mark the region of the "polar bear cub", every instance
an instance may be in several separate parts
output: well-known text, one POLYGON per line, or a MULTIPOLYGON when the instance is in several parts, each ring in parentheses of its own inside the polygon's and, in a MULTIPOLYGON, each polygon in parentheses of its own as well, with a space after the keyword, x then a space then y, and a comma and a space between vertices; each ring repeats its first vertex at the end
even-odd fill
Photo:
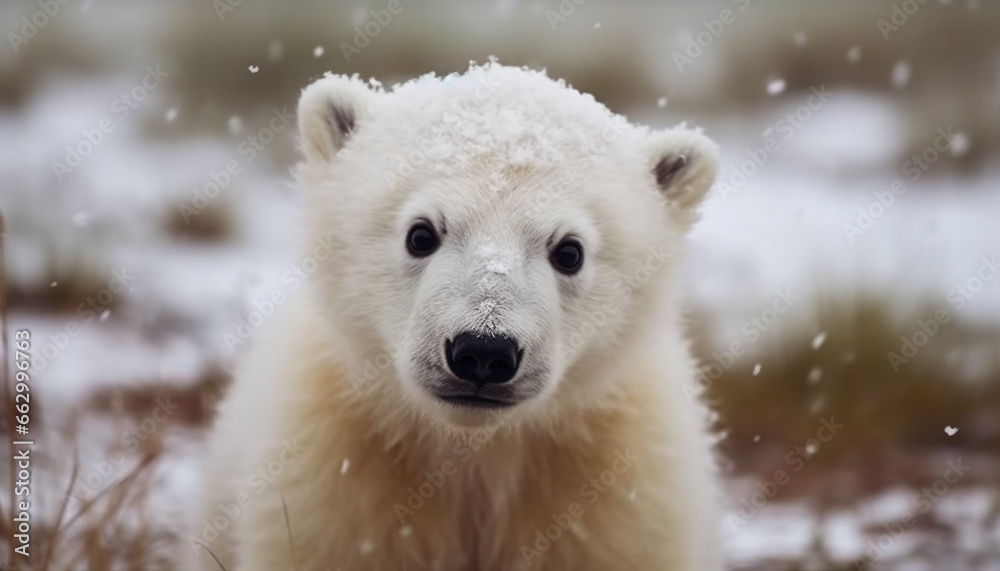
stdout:
POLYGON ((695 219, 695 208, 717 174, 717 146, 698 131, 682 127, 658 131, 631 124, 588 96, 539 72, 491 63, 445 77, 427 76, 390 88, 330 74, 304 89, 298 108, 304 162, 296 172, 302 191, 305 243, 299 263, 310 270, 302 294, 266 332, 261 332, 223 405, 209 442, 203 494, 185 546, 191 569, 266 570, 589 570, 710 571, 720 569, 716 472, 705 410, 687 397, 696 374, 680 324, 678 290, 684 235, 695 219))

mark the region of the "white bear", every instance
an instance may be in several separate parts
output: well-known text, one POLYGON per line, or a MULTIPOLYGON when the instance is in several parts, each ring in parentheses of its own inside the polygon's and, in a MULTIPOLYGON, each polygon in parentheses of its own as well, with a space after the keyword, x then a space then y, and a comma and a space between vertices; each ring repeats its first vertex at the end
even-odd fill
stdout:
POLYGON ((443 78, 427 76, 390 88, 330 74, 304 89, 298 108, 304 162, 297 171, 305 220, 304 291, 259 338, 222 406, 210 439, 204 493, 184 550, 201 554, 185 568, 248 570, 588 570, 711 571, 721 569, 717 474, 705 409, 688 397, 696 372, 681 326, 679 291, 683 238, 718 169, 718 147, 699 131, 682 127, 657 132, 631 124, 588 96, 539 72, 491 63, 443 78))

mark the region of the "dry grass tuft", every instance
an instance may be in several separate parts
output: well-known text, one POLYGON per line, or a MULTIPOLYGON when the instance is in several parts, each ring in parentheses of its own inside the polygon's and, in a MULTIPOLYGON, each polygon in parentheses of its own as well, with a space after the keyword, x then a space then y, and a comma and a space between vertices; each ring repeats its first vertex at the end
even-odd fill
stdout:
MULTIPOLYGON (((726 456, 733 459, 735 472, 771 471, 782 466, 784 454, 817 435, 821 419, 832 417, 845 427, 809 464, 825 470, 894 465, 911 471, 907 456, 925 456, 929 451, 952 448, 985 453, 1000 447, 1000 368, 994 367, 990 376, 973 381, 961 378, 953 358, 974 345, 1000 347, 1000 329, 989 329, 953 318, 907 363, 894 372, 886 353, 900 352, 901 338, 917 329, 917 322, 933 315, 937 307, 927 304, 902 317, 890 314, 882 300, 871 298, 844 300, 830 297, 818 305, 815 329, 803 330, 782 337, 780 346, 771 347, 757 355, 741 357, 708 386, 706 396, 719 414, 718 428, 729 435, 720 445, 726 456), (826 333, 826 341, 816 350, 811 343, 818 332, 826 333), (962 426, 956 436, 946 436, 945 426, 962 426), (756 362, 762 366, 758 376, 752 373, 756 362)), ((704 339, 698 345, 702 363, 711 363, 711 351, 704 339)))

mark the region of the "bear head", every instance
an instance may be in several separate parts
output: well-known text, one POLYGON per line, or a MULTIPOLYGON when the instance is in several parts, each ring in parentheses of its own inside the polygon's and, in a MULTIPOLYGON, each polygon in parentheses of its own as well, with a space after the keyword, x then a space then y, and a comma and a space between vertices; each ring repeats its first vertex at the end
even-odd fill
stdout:
POLYGON ((454 429, 480 425, 501 410, 511 422, 530 422, 601 402, 623 380, 648 328, 664 304, 671 305, 683 235, 695 220, 695 209, 717 174, 718 147, 698 130, 683 127, 657 131, 631 124, 588 96, 539 72, 491 63, 442 78, 428 75, 389 89, 353 77, 326 75, 302 91, 298 122, 305 161, 298 167, 307 237, 330 253, 307 283, 332 349, 356 393, 370 394, 385 414, 414 413, 454 429))

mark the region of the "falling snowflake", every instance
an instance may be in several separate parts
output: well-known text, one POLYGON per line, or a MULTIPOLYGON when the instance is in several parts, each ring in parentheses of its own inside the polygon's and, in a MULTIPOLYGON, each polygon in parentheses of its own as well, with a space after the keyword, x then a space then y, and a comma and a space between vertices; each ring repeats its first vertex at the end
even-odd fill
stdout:
POLYGON ((313 53, 314 57, 317 58, 321 57, 325 52, 325 48, 320 45, 318 45, 314 48, 313 53))
POLYGON ((111 312, 110 309, 107 309, 103 311, 99 317, 100 321, 106 321, 110 315, 111 312))
POLYGON ((779 78, 769 81, 766 88, 769 95, 779 95, 785 90, 786 86, 786 80, 779 78))
POLYGON ((947 426, 944 430, 946 434, 950 437, 950 436, 954 436, 958 431, 959 429, 955 427, 947 426))
POLYGON ((812 368, 808 374, 808 381, 813 384, 818 383, 822 378, 822 369, 818 366, 812 368))
POLYGON ((663 108, 667 106, 668 101, 666 97, 660 97, 657 101, 657 106, 661 108, 663 108))
POLYGON ((413 529, 411 525, 406 525, 401 527, 399 531, 400 536, 405 538, 412 536, 413 529))
POLYGON ((255 74, 259 71, 259 67, 255 65, 251 65, 248 67, 249 71, 253 74, 255 74))
POLYGON ((59 284, 58 283, 57 281, 53 281, 52 283, 51 281, 50 287, 55 287, 59 284))
POLYGON ((818 450, 818 445, 814 443, 809 443, 806 447, 806 451, 809 456, 811 456, 815 454, 818 450))
POLYGON ((236 135, 242 131, 243 123, 242 119, 237 115, 233 115, 228 119, 227 124, 228 131, 232 134, 236 135))
POLYGON ((822 410, 825 404, 825 400, 823 396, 819 396, 810 403, 809 410, 810 414, 815 414, 822 410))
POLYGON ((371 554, 374 550, 374 544, 371 540, 365 539, 367 540, 362 541, 359 546, 359 550, 362 554, 366 555, 371 554))
POLYGON ((949 151, 952 156, 957 157, 963 156, 969 149, 969 143, 968 136, 964 133, 955 133, 950 141, 949 151))
POLYGON ((847 60, 851 63, 856 63, 861 60, 862 52, 861 47, 856 45, 848 50, 847 55, 847 60))
POLYGON ((819 332, 813 339, 811 345, 813 350, 818 350, 822 346, 825 341, 827 336, 826 332, 819 332))
POLYGON ((350 460, 346 458, 342 461, 340 472, 342 475, 347 473, 349 471, 350 465, 350 460))
POLYGON ((600 29, 600 28, 602 24, 599 22, 598 22, 594 24, 594 29, 600 29))
POLYGON ((754 436, 753 441, 754 443, 758 443, 761 439, 761 435, 759 434, 758 434, 754 436))
POLYGON ((761 363, 757 363, 754 367, 752 373, 753 376, 758 376, 760 372, 762 367, 761 363))
POLYGON ((805 46, 808 42, 808 36, 804 32, 798 31, 793 34, 793 41, 795 45, 801 47, 805 46))
POLYGON ((88 225, 90 221, 91 217, 89 213, 84 211, 75 213, 72 218, 72 222, 75 226, 79 227, 83 227, 88 225))
POLYGON ((898 89, 904 88, 909 82, 911 75, 911 67, 908 61, 902 60, 894 65, 891 74, 891 82, 893 86, 898 89))
POLYGON ((176 119, 178 115, 178 110, 176 107, 172 107, 167 110, 165 115, 165 119, 167 123, 173 123, 176 119))

